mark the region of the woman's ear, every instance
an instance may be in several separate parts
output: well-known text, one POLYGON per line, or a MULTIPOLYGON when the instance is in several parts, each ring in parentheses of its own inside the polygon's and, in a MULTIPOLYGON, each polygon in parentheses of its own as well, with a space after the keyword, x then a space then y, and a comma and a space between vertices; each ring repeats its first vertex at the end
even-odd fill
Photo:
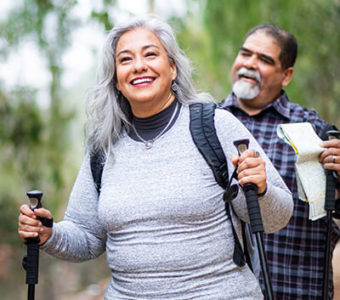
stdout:
POLYGON ((114 86, 117 91, 120 92, 119 84, 117 81, 114 86))
POLYGON ((287 68, 284 72, 284 77, 282 83, 282 87, 287 87, 290 82, 292 78, 294 72, 294 68, 292 67, 287 68))
POLYGON ((172 74, 171 78, 173 82, 176 78, 177 76, 177 70, 176 66, 174 62, 173 61, 170 65, 170 70, 172 74))

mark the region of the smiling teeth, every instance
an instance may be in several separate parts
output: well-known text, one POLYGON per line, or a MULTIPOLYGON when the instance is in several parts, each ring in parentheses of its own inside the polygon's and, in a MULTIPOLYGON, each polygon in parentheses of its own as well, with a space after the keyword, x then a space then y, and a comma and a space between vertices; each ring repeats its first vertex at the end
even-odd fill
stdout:
POLYGON ((150 82, 154 79, 150 78, 144 78, 140 79, 137 79, 132 81, 132 85, 133 83, 134 85, 146 82, 150 82))

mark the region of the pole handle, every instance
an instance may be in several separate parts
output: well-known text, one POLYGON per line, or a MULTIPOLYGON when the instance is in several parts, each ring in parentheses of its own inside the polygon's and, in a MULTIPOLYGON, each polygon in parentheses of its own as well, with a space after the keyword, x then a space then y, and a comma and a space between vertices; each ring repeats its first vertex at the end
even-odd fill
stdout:
POLYGON ((39 245, 36 243, 27 243, 27 254, 25 258, 26 279, 26 284, 36 284, 38 283, 38 279, 39 259, 39 245))
MULTIPOLYGON (((336 186, 335 188, 336 176, 337 178, 336 172, 335 172, 331 170, 325 170, 326 176, 326 185, 325 206, 325 210, 327 211, 331 211, 335 210, 335 192, 336 186)), ((336 139, 340 139, 340 132, 336 130, 329 130, 328 132, 327 130, 328 140, 336 139)))
MULTIPOLYGON (((258 193, 257 195, 258 187, 253 183, 247 183, 243 185, 243 189, 247 203, 248 211, 248 216, 249 214, 251 228, 253 233, 260 232, 264 232, 261 214, 259 205, 258 200, 258 193)), ((240 155, 249 148, 249 139, 243 139, 241 140, 237 140, 233 142, 238 151, 239 155, 240 155)))
POLYGON ((264 231, 261 214, 259 205, 258 200, 257 189, 258 189, 256 185, 252 183, 245 183, 243 187, 247 203, 248 211, 248 213, 250 221, 251 228, 253 233, 260 232, 264 232, 264 231))
MULTIPOLYGON (((39 244, 40 240, 38 236, 35 238, 27 238, 26 241, 27 249, 27 253, 23 259, 23 266, 26 271, 26 284, 30 285, 34 285, 38 283, 39 256, 39 244)), ((30 209, 33 211, 38 208, 42 207, 41 203, 41 199, 43 195, 42 191, 35 190, 27 192, 30 202, 30 209)))
MULTIPOLYGON (((34 211, 34 210, 42 207, 41 200, 43 194, 41 191, 37 190, 33 190, 26 193, 28 197, 30 202, 29 206, 32 211, 34 211)), ((33 243, 39 244, 40 242, 39 236, 34 238, 27 238, 26 241, 27 244, 35 244, 33 243)))
POLYGON ((326 187, 325 206, 325 210, 327 211, 331 211, 335 210, 335 180, 334 176, 333 171, 329 170, 326 170, 326 187))
POLYGON ((41 191, 37 190, 33 190, 26 193, 29 199, 30 203, 30 209, 34 211, 35 209, 40 208, 42 207, 41 200, 43 193, 41 191))

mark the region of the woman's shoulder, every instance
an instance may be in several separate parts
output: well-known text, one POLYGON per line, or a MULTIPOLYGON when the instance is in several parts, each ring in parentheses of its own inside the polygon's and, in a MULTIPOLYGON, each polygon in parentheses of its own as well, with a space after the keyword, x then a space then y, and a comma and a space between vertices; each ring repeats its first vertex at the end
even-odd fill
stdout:
POLYGON ((226 138, 233 140, 239 139, 242 138, 247 138, 250 134, 249 132, 239 119, 236 118, 233 114, 226 110, 221 108, 217 108, 215 111, 215 116, 214 120, 215 124, 214 124, 217 132, 219 136, 222 140, 226 138))
MULTIPOLYGON (((217 130, 219 130, 219 128, 223 129, 223 131, 227 129, 228 128, 243 127, 242 123, 236 118, 233 114, 226 110, 217 106, 214 112, 214 124, 217 130)), ((181 109, 185 116, 190 119, 189 117, 190 111, 190 105, 186 104, 182 104, 182 108, 181 109)))
POLYGON ((217 107, 215 110, 215 123, 219 123, 236 124, 240 124, 240 121, 230 112, 222 108, 217 107))

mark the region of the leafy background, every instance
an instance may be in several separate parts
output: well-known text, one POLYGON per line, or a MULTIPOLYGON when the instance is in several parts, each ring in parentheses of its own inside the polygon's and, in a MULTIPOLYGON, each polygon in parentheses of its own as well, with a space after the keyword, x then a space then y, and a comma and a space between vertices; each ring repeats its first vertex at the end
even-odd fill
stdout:
MULTIPOLYGON (((95 64, 91 65, 71 84, 65 78, 66 71, 71 67, 64 61, 75 41, 74 34, 86 26, 101 37, 115 25, 121 15, 128 17, 137 13, 121 7, 121 1, 99 0, 94 1, 58 0, 13 0, 11 8, 0 21, 0 123, 0 290, 2 299, 26 299, 27 288, 24 281, 25 274, 21 266, 21 260, 26 250, 17 235, 17 217, 20 204, 27 201, 26 191, 38 188, 44 192, 43 204, 53 212, 56 220, 61 220, 83 155, 84 136, 82 127, 84 119, 84 98, 95 77, 95 64), (8 84, 11 65, 7 63, 13 55, 20 57, 20 50, 26 45, 33 47, 44 67, 41 77, 42 86, 25 83, 20 77, 8 84), (87 14, 80 8, 85 3, 88 9, 87 14)), ((227 0, 223 1, 207 0, 182 0, 180 15, 174 11, 168 1, 147 0, 143 2, 143 11, 159 14, 171 24, 175 30, 180 45, 192 61, 195 68, 194 78, 198 89, 209 92, 218 100, 225 98, 231 89, 230 69, 245 34, 251 27, 263 23, 274 23, 293 33, 299 42, 299 52, 293 80, 286 90, 293 101, 317 110, 324 119, 340 127, 340 83, 339 79, 340 67, 340 0, 334 0, 227 0)), ((39 282, 36 289, 37 299, 102 299, 102 293, 109 276, 104 255, 94 261, 78 264, 61 262, 41 252, 39 282)), ((99 45, 90 50, 95 61, 98 57, 99 45)), ((96 38, 83 31, 83 37, 96 42, 96 38)), ((32 75, 40 71, 32 67, 32 75)))

